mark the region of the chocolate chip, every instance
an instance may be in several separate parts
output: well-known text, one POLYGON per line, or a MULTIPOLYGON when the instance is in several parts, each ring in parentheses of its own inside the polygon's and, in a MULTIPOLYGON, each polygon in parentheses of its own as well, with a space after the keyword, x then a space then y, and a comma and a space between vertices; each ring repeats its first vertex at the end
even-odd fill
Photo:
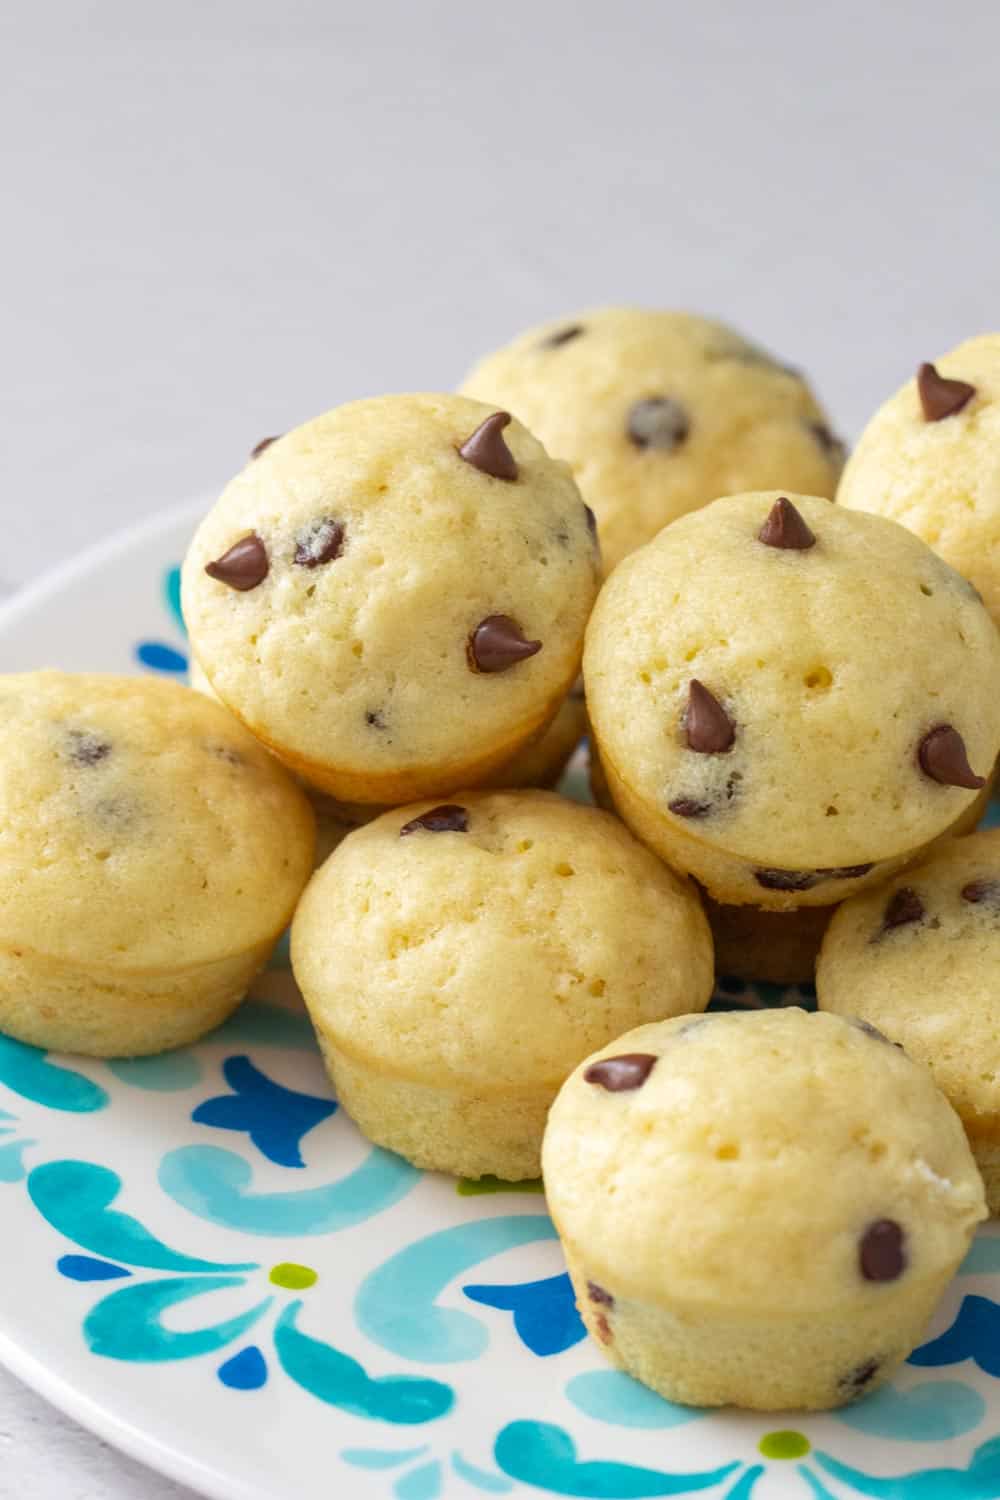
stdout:
POLYGON ((925 362, 920 365, 916 377, 919 398, 925 420, 929 422, 936 422, 955 414, 962 410, 976 392, 976 387, 964 381, 942 377, 933 363, 925 362))
POLYGON ((873 862, 843 867, 822 868, 816 871, 817 875, 825 879, 857 879, 869 874, 875 867, 873 862))
POLYGON ((607 1306, 609 1309, 614 1307, 614 1298, 612 1294, 598 1284, 592 1281, 587 1281, 587 1293, 590 1300, 596 1304, 607 1306))
POLYGON ((465 807, 452 804, 444 804, 436 807, 413 819, 402 826, 399 833, 400 837, 408 836, 419 831, 425 831, 434 833, 449 832, 468 833, 468 813, 465 807))
POLYGON ((690 819, 696 819, 704 817, 711 813, 714 805, 710 802, 704 802, 689 798, 678 798, 668 803, 668 811, 677 816, 690 819))
POLYGON ((985 786, 985 779, 975 774, 969 764, 964 740, 957 730, 949 724, 941 724, 930 730, 922 739, 918 748, 918 761, 921 768, 929 778, 943 785, 978 790, 985 786))
POLYGON ((339 558, 343 552, 345 537, 345 528, 341 522, 332 517, 327 516, 315 520, 297 534, 294 561, 297 565, 312 569, 339 558))
POLYGON ((68 732, 69 748, 69 759, 77 766, 93 766, 104 760, 110 755, 112 747, 110 743, 91 731, 73 729, 68 732))
POLYGON ((612 1092, 627 1091, 639 1088, 646 1080, 657 1061, 657 1056, 652 1054, 632 1053, 603 1059, 590 1065, 584 1072, 584 1080, 612 1092))
POLYGON ((882 1363, 874 1358, 862 1364, 840 1381, 840 1390, 856 1395, 861 1392, 871 1381, 879 1371, 882 1363))
POLYGON ((518 624, 509 615, 490 615, 480 622, 468 638, 467 651, 470 668, 479 673, 494 673, 504 671, 524 660, 533 656, 542 649, 542 642, 527 640, 518 624))
POLYGON ((732 722, 718 701, 707 688, 695 678, 689 682, 688 698, 682 720, 688 748, 699 754, 711 754, 724 753, 732 747, 735 739, 735 730, 732 722))
POLYGON ((250 456, 251 460, 255 459, 271 445, 278 440, 278 435, 266 437, 258 442, 251 451, 250 456))
POLYGON ((889 1219, 880 1219, 868 1225, 859 1243, 858 1257, 860 1273, 865 1280, 876 1282, 895 1280, 904 1272, 907 1262, 903 1230, 896 1221, 889 1219))
POLYGON ((561 347, 583 334, 584 330, 583 325, 573 324, 564 327, 546 336, 538 346, 543 349, 553 349, 561 347))
POLYGON ((366 723, 369 727, 381 730, 385 730, 387 725, 381 711, 376 709, 366 711, 365 718, 366 723))
POLYGON ((816 544, 816 538, 796 507, 786 497, 780 497, 774 503, 763 525, 757 535, 757 539, 766 546, 783 550, 808 550, 816 544))
POLYGON ((964 900, 973 904, 983 904, 993 907, 1000 908, 1000 880, 986 878, 973 881, 966 884, 961 891, 961 895, 964 900))
POLYGON ((267 552, 263 542, 256 533, 250 533, 230 547, 221 557, 205 566, 205 572, 211 577, 238 591, 248 591, 257 587, 268 576, 269 564, 267 552))
POLYGON ((882 923, 882 931, 888 931, 903 926, 922 921, 926 914, 924 904, 917 892, 911 887, 905 886, 897 889, 890 898, 885 910, 882 923))
POLYGON ((485 419, 457 449, 459 456, 482 473, 506 481, 515 481, 518 477, 518 466, 502 435, 503 431, 512 420, 508 412, 498 411, 485 419))
POLYGON ((788 870, 773 868, 754 869, 754 880, 764 889, 780 891, 797 892, 809 890, 818 883, 816 871, 788 870))
POLYGON ((611 1342, 613 1337, 607 1318, 603 1313, 598 1313, 595 1318, 595 1323, 598 1335, 601 1341, 607 1344, 611 1342))
POLYGON ((636 402, 629 410, 627 421, 627 435, 636 448, 670 451, 684 443, 690 433, 690 422, 684 407, 674 399, 666 397, 652 397, 636 402))
POLYGON ((589 505, 584 504, 584 509, 586 522, 592 538, 597 539, 598 531, 596 515, 589 505))
POLYGON ((824 422, 811 421, 806 424, 811 434, 827 456, 836 462, 842 463, 846 456, 846 445, 824 422))

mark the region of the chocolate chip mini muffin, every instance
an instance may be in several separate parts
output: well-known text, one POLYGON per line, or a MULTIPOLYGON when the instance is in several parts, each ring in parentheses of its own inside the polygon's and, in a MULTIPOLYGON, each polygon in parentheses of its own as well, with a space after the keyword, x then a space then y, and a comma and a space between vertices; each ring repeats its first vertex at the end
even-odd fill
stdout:
POLYGON ((967 583, 909 531, 880 517, 842 510, 820 499, 767 494, 729 497, 679 520, 617 570, 602 591, 588 629, 584 667, 590 720, 612 796, 625 822, 669 863, 695 876, 717 902, 782 910, 832 904, 884 879, 967 813, 992 772, 1000 743, 1000 634, 967 583))
POLYGON ((509 760, 555 717, 578 672, 583 630, 597 587, 597 553, 590 518, 566 466, 549 458, 535 438, 505 414, 459 396, 411 395, 360 401, 329 412, 268 445, 229 486, 194 538, 183 572, 184 611, 197 657, 220 699, 284 762, 313 785, 342 801, 392 804, 481 781, 509 760))
POLYGON ((834 916, 823 944, 817 972, 818 999, 822 1009, 863 1018, 929 1068, 962 1120, 984 1179, 990 1212, 1000 1214, 1000 1040, 996 1029, 1000 1005, 1000 830, 993 829, 948 844, 881 890, 847 901, 834 916))
POLYGON ((423 803, 393 811, 348 836, 309 884, 293 923, 292 961, 339 1098, 367 1137, 425 1167, 474 1178, 489 1174, 512 1180, 537 1177, 545 1116, 560 1084, 582 1056, 642 1019, 703 1010, 711 996, 713 964, 708 926, 692 886, 670 873, 611 816, 538 790, 464 794, 452 804, 423 803))
POLYGON ((978 588, 994 618, 1000 625, 1000 333, 970 339, 934 363, 923 363, 914 378, 880 408, 868 425, 842 478, 837 498, 843 506, 885 515, 912 530, 978 588))
POLYGON ((585 1323, 608 1359, 670 1400, 698 1406, 734 1405, 760 1410, 835 1408, 884 1383, 920 1340, 932 1311, 985 1213, 982 1185, 957 1116, 926 1070, 878 1037, 837 1017, 788 1008, 663 1022, 637 1028, 582 1063, 564 1085, 551 1111, 543 1148, 544 1187, 585 1323))
POLYGON ((683 313, 610 307, 571 316, 528 331, 477 365, 462 385, 466 394, 510 408, 540 438, 551 454, 569 461, 584 497, 596 513, 605 564, 609 571, 626 555, 652 538, 665 524, 721 495, 779 485, 832 498, 845 453, 802 375, 722 324, 683 313))
POLYGON ((236 1006, 288 920, 313 865, 314 829, 308 802, 282 768, 224 710, 184 687, 155 679, 39 672, 0 678, 0 1029, 25 1042, 48 1049, 111 1057, 149 1054, 190 1042, 220 1023, 236 1006))

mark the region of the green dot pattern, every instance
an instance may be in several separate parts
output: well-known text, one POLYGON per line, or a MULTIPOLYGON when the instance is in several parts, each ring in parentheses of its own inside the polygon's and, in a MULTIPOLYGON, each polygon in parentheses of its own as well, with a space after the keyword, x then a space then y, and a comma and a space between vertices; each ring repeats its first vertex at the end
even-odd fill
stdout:
POLYGON ((291 1290, 305 1290, 314 1285, 318 1279, 318 1273, 313 1269, 304 1265, 293 1263, 280 1263, 272 1268, 269 1274, 269 1280, 277 1286, 291 1290))
POLYGON ((788 1460, 798 1459, 807 1455, 811 1450, 810 1441, 802 1434, 792 1430, 783 1430, 765 1434, 760 1440, 758 1445, 760 1453, 766 1458, 788 1460))

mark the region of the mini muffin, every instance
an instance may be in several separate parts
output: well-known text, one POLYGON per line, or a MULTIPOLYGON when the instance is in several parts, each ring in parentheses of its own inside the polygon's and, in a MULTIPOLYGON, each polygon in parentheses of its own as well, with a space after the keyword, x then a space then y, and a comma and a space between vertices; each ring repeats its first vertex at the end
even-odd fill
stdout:
POLYGON ((833 497, 845 452, 802 375, 722 324, 682 313, 608 307, 571 316, 529 331, 478 364, 461 387, 465 394, 509 408, 540 438, 550 453, 569 462, 586 501, 595 511, 607 570, 679 516, 723 495, 781 485, 803 492, 833 497))
POLYGON ((567 1081, 552 1108, 542 1150, 545 1187, 584 1321, 609 1361, 673 1401, 699 1406, 735 1405, 757 1410, 834 1408, 884 1383, 920 1340, 932 1311, 985 1213, 982 1185, 958 1118, 926 1070, 874 1034, 841 1018, 788 1008, 662 1022, 637 1028, 585 1061, 567 1081))
POLYGON ((936 362, 921 365, 916 376, 882 406, 869 423, 842 478, 837 499, 843 506, 878 513, 905 525, 978 588, 995 620, 1000 625, 1000 333, 970 339, 936 362))
POLYGON ((287 923, 312 868, 315 833, 309 803, 284 770, 221 708, 183 687, 157 679, 37 672, 0 678, 0 1028, 21 1041, 52 1050, 111 1057, 147 1055, 190 1042, 220 1023, 234 1009, 287 923))
POLYGON ((890 520, 829 505, 821 499, 768 494, 728 497, 676 522, 614 572, 602 591, 588 628, 584 670, 592 729, 615 805, 634 832, 674 866, 695 876, 716 902, 781 910, 830 905, 884 879, 968 813, 993 770, 1000 742, 1000 635, 973 589, 920 540, 890 520))
POLYGON ((882 889, 847 901, 835 914, 823 943, 817 973, 817 993, 823 1010, 861 1017, 928 1067, 961 1118, 984 1180, 990 1212, 1000 1214, 1000 1039, 996 1030, 1000 1004, 1000 828, 945 844, 932 857, 882 889))
POLYGON ((292 962, 340 1101, 369 1138, 422 1166, 473 1178, 488 1174, 511 1180, 537 1177, 545 1115, 563 1079, 588 1052, 639 1021, 705 1009, 711 994, 713 967, 709 931, 694 888, 668 871, 611 816, 541 791, 463 793, 457 803, 399 808, 349 835, 308 885, 292 927, 292 962))
POLYGON ((553 719, 578 673, 584 627, 595 595, 598 563, 592 521, 566 465, 550 459, 534 437, 505 414, 460 396, 411 395, 360 401, 329 412, 268 445, 229 486, 194 538, 183 571, 183 607, 196 655, 218 696, 266 746, 312 785, 341 801, 393 804, 482 781, 509 760, 553 719))

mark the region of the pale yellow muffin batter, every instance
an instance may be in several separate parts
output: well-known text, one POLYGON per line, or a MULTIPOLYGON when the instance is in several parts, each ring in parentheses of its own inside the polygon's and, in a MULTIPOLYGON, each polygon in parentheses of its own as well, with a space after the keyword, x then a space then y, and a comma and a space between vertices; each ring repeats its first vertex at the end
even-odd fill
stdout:
POLYGON ((0 1029, 38 1047, 103 1056, 139 1056, 190 1042, 222 1021, 237 1004, 289 919, 312 866, 315 830, 308 802, 286 773, 226 711, 182 686, 155 679, 40 672, 0 677, 0 1029))
POLYGON ((443 793, 486 778, 532 739, 555 715, 578 673, 583 631, 597 587, 597 552, 590 519, 566 465, 550 459, 529 432, 497 410, 457 396, 415 395, 362 400, 329 412, 268 445, 234 480, 198 530, 183 569, 183 605, 195 652, 216 693, 258 738, 313 785, 343 801, 387 804, 443 793))
POLYGON ((968 812, 992 772, 1000 744, 1000 635, 970 586, 911 533, 884 518, 840 509, 820 499, 768 493, 725 498, 673 524, 615 571, 602 591, 588 629, 584 665, 589 715, 612 797, 634 832, 677 868, 695 875, 716 901, 778 909, 829 905, 885 878, 968 812))
POLYGON ((634 1029, 583 1062, 564 1085, 551 1111, 542 1152, 547 1201, 564 1247, 581 1314, 607 1359, 671 1400, 701 1406, 735 1405, 760 1410, 833 1408, 881 1385, 920 1340, 932 1311, 985 1213, 982 1185, 958 1118, 927 1072, 886 1041, 841 1018, 792 1008, 667 1021, 634 1029))
POLYGON ((688 314, 635 308, 608 308, 584 312, 529 330, 479 363, 462 383, 464 393, 511 409, 556 457, 568 460, 584 497, 595 512, 607 570, 677 517, 725 494, 784 485, 792 490, 833 497, 845 452, 803 377, 723 324, 688 314))
POLYGON ((583 1055, 639 1021, 705 1009, 711 994, 713 969, 709 930, 693 887, 669 871, 608 814, 538 791, 461 794, 442 808, 426 802, 391 812, 349 835, 313 878, 296 913, 292 935, 292 966, 312 1017, 339 1099, 367 1136, 422 1166, 475 1178, 487 1173, 513 1180, 536 1177, 545 1116, 559 1085, 583 1055))
POLYGON ((1000 334, 989 334, 968 340, 940 359, 889 399, 871 419, 843 476, 837 498, 841 505, 887 516, 913 531, 978 588, 995 620, 1000 624, 1000 334))
POLYGON ((993 829, 952 842, 884 888, 846 902, 835 915, 823 943, 817 973, 817 992, 822 1009, 864 1018, 928 1068, 961 1117, 984 1179, 991 1213, 1000 1213, 1000 830, 993 829))

